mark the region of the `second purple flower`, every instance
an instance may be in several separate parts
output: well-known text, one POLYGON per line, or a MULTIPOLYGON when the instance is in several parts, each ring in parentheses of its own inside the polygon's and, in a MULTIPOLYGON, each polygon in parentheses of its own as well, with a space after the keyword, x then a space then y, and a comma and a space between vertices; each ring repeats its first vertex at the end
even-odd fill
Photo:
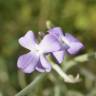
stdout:
POLYGON ((62 50, 55 52, 53 52, 53 56, 56 58, 59 63, 63 63, 62 62, 64 58, 64 54, 66 51, 70 54, 75 54, 79 52, 83 47, 84 49, 84 45, 76 38, 70 34, 68 33, 63 33, 63 32, 60 27, 55 27, 53 28, 48 30, 49 34, 53 35, 55 39, 56 37, 57 39, 62 46, 62 50))

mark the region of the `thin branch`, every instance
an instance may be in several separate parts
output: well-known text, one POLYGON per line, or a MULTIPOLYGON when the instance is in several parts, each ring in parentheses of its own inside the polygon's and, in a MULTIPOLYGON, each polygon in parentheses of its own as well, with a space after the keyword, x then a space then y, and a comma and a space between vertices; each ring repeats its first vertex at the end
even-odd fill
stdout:
POLYGON ((76 77, 71 76, 73 75, 68 75, 64 72, 63 71, 59 66, 60 65, 54 64, 52 64, 52 68, 63 78, 65 82, 72 83, 76 83, 82 80, 79 78, 79 74, 78 73, 76 77))
POLYGON ((38 84, 39 83, 44 79, 45 75, 46 74, 42 74, 38 76, 30 83, 30 84, 18 93, 14 96, 24 96, 29 93, 32 92, 32 88, 33 90, 37 83, 38 84))
POLYGON ((96 52, 91 52, 93 53, 88 53, 78 56, 66 63, 66 66, 64 66, 64 71, 66 71, 72 67, 78 64, 79 63, 85 62, 89 60, 91 59, 89 58, 96 59, 96 52))

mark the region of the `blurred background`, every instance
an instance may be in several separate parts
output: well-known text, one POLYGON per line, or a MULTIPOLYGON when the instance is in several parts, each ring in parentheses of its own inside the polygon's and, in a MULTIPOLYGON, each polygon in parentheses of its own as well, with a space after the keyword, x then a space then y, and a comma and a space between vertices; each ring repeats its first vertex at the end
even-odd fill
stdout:
MULTIPOLYGON (((65 32, 69 32, 71 33, 79 39, 85 45, 85 49, 77 55, 81 55, 82 55, 89 52, 95 52, 96 46, 96 0, 7 0, 9 1, 4 0, 0 0, 0 96, 13 96, 25 87, 40 74, 44 73, 34 72, 31 74, 24 74, 18 70, 17 65, 17 58, 22 54, 26 53, 26 50, 19 45, 18 43, 18 39, 22 36, 29 30, 33 30, 37 37, 37 35, 39 31, 43 31, 45 32, 47 30, 46 25, 46 21, 50 19, 55 26, 61 26, 64 31, 65 32)), ((78 64, 70 69, 71 70, 67 70, 67 73, 71 73, 75 75, 75 74, 80 73, 80 74, 82 78, 82 82, 75 84, 71 84, 65 83, 59 75, 53 70, 45 76, 47 77, 42 80, 43 81, 35 86, 34 85, 34 90, 33 90, 27 95, 25 96, 96 96, 96 58, 92 57, 91 57, 85 62, 78 62, 78 64)), ((78 56, 76 55, 68 57, 70 56, 65 57, 64 62, 61 66, 62 70, 66 64, 70 59, 71 61, 78 56)))

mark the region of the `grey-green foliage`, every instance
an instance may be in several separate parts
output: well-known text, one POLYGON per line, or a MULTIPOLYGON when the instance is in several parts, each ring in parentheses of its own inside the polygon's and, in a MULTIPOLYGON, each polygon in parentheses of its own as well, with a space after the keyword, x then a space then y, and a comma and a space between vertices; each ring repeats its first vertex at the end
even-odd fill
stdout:
MULTIPOLYGON (((25 75, 25 74, 19 71, 16 65, 18 56, 22 54, 26 53, 26 50, 19 46, 18 41, 19 37, 21 37, 27 31, 32 29, 36 33, 36 37, 39 31, 46 31, 46 20, 51 20, 55 26, 60 26, 65 32, 69 32, 73 34, 84 43, 85 47, 84 51, 78 54, 79 55, 96 50, 96 0, 0 0, 0 96, 14 96, 14 94, 18 93, 21 89, 28 85, 34 78, 42 73, 35 72, 29 75, 25 75)), ((81 73, 82 81, 82 82, 75 84, 69 84, 65 83, 57 73, 53 71, 50 72, 40 85, 37 85, 37 88, 34 88, 34 92, 33 90, 29 95, 30 96, 72 96, 72 94, 77 96, 95 96, 96 84, 95 76, 96 74, 96 59, 92 57, 89 56, 89 59, 85 62, 77 62, 75 66, 73 68, 69 63, 70 69, 66 72, 71 73, 75 74, 74 75, 77 73, 81 73), (91 79, 91 77, 93 78, 95 79, 91 79)), ((66 69, 68 68, 67 63, 70 60, 72 61, 75 56, 73 56, 69 57, 69 55, 64 59, 64 63, 62 64, 62 68, 63 70, 65 65, 66 69)))
POLYGON ((77 91, 68 91, 66 95, 64 96, 85 96, 83 94, 77 91))

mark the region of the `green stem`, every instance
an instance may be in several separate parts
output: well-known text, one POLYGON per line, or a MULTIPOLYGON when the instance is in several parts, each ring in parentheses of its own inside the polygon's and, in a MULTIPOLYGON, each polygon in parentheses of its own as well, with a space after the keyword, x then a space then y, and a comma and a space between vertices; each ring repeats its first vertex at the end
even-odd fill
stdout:
POLYGON ((51 62, 52 66, 53 69, 63 78, 65 82, 72 83, 76 83, 82 80, 79 78, 79 74, 77 74, 77 76, 75 78, 71 75, 70 74, 68 75, 64 72, 66 71, 80 62, 84 62, 89 60, 89 58, 94 58, 95 60, 96 56, 96 52, 91 52, 93 53, 88 53, 77 57, 70 61, 66 63, 66 66, 64 66, 64 71, 57 65, 59 64, 53 64, 55 63, 51 62))
POLYGON ((64 67, 64 71, 66 71, 72 67, 78 64, 79 63, 85 62, 89 60, 91 59, 89 58, 96 59, 96 52, 91 52, 93 53, 88 53, 78 56, 66 63, 66 65, 64 67))
POLYGON ((46 27, 49 29, 51 29, 53 26, 52 22, 49 20, 47 20, 46 23, 46 27))
POLYGON ((78 73, 76 77, 73 77, 71 74, 67 75, 61 68, 58 64, 50 63, 52 64, 52 68, 63 78, 65 82, 72 83, 76 83, 82 80, 79 78, 79 74, 78 73))
POLYGON ((38 84, 36 83, 40 83, 42 80, 43 78, 44 80, 45 74, 40 74, 42 75, 37 76, 34 81, 33 81, 26 87, 14 96, 24 96, 29 93, 33 91, 31 90, 35 88, 34 87, 38 84))
MULTIPOLYGON (((65 71, 69 69, 75 65, 79 62, 84 62, 89 60, 89 57, 94 58, 96 58, 96 52, 92 52, 94 53, 89 53, 79 56, 75 58, 71 61, 70 61, 67 63, 65 64, 67 65, 64 69, 65 71)), ((41 82, 42 80, 42 78, 43 80, 46 74, 45 75, 44 73, 36 77, 34 81, 33 81, 26 87, 14 96, 24 96, 29 93, 32 92, 32 88, 33 90, 36 85, 37 84, 41 82)), ((73 77, 68 75, 64 72, 63 71, 57 64, 52 64, 53 69, 67 82, 74 83, 78 82, 79 78, 77 74, 77 76, 78 77, 74 78, 73 77)))

